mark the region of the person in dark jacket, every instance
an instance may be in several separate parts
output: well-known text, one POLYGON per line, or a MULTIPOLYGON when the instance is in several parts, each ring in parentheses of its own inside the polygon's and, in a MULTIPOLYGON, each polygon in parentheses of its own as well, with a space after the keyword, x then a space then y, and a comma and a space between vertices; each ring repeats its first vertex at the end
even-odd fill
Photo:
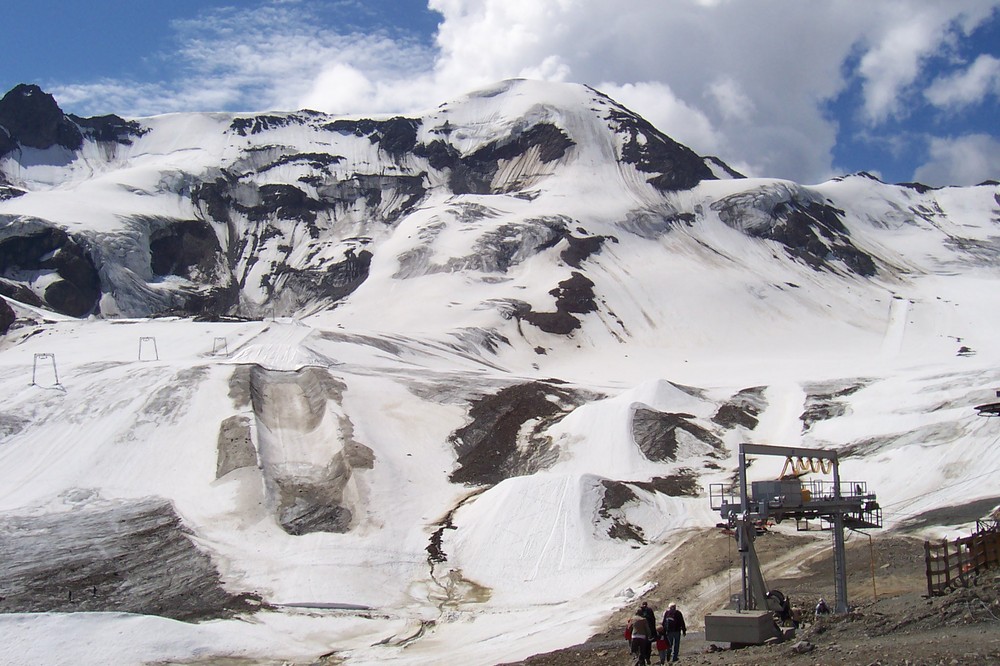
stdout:
POLYGON ((678 661, 680 639, 682 634, 686 636, 686 626, 683 615, 680 610, 676 608, 676 604, 670 603, 667 610, 664 614, 663 621, 663 625, 664 631, 670 644, 670 653, 668 657, 672 654, 672 658, 667 661, 678 661))
POLYGON ((640 608, 636 613, 631 622, 631 639, 630 650, 633 657, 633 662, 634 666, 649 666, 650 662, 651 646, 650 640, 653 636, 654 629, 651 629, 640 608))
POLYGON ((656 621, 655 613, 651 607, 649 607, 648 602, 643 601, 637 613, 641 615, 647 620, 647 625, 650 630, 648 636, 651 640, 655 638, 655 630, 658 625, 656 621))

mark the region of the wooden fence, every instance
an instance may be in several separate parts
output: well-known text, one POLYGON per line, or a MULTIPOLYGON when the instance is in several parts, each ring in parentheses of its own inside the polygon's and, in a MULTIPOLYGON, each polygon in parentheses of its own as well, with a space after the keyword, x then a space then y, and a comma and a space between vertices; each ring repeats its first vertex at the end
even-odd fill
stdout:
POLYGON ((1000 566, 1000 528, 994 526, 988 529, 982 529, 970 536, 950 541, 944 540, 935 543, 924 541, 928 596, 939 596, 956 587, 967 587, 974 576, 987 569, 1000 566))

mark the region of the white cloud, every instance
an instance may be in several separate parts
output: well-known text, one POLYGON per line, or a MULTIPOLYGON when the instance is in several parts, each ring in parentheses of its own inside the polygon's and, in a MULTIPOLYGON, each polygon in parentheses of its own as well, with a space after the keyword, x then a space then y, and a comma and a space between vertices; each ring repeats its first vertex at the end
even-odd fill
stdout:
POLYGON ((721 116, 726 120, 747 122, 752 116, 756 108, 753 100, 744 92, 740 83, 729 77, 723 77, 710 84, 707 90, 707 94, 715 103, 721 116))
POLYGON ((998 3, 979 0, 954 0, 948 3, 892 2, 872 3, 871 14, 872 23, 863 35, 868 45, 858 65, 858 73, 863 81, 864 114, 869 123, 878 124, 890 118, 905 116, 909 107, 908 102, 914 93, 919 76, 924 72, 929 59, 951 50, 960 38, 967 35, 991 15, 998 3))
POLYGON ((938 78, 925 92, 926 99, 936 106, 944 108, 961 108, 981 102, 988 95, 1000 96, 1000 60, 988 54, 982 54, 966 69, 948 76, 938 78))
POLYGON ((947 17, 928 15, 930 12, 914 16, 910 20, 891 26, 863 56, 859 64, 859 73, 863 80, 865 115, 870 122, 879 123, 890 117, 900 115, 906 107, 903 103, 903 97, 908 87, 913 84, 922 67, 922 61, 939 48, 947 36, 941 24, 947 17))
POLYGON ((324 26, 304 3, 274 0, 248 9, 223 8, 202 13, 195 19, 174 22, 178 48, 168 56, 174 79, 154 84, 103 80, 92 83, 54 86, 53 91, 64 106, 75 106, 79 113, 116 113, 133 117, 174 111, 259 110, 293 110, 307 106, 354 113, 393 111, 412 107, 401 102, 402 93, 414 90, 413 81, 432 69, 434 63, 432 49, 413 40, 379 33, 338 32, 337 26, 324 26))
POLYGON ((1000 180, 1000 141, 988 135, 982 134, 974 134, 953 138, 931 138, 929 148, 929 161, 915 170, 913 180, 935 186, 954 185, 973 185, 988 180, 1000 180))

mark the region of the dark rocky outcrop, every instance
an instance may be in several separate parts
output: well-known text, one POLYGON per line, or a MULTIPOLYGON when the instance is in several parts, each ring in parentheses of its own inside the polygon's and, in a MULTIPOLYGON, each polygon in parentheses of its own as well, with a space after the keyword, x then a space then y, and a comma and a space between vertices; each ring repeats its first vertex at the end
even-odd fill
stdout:
POLYGON ((584 314, 598 310, 593 289, 594 283, 581 273, 574 271, 570 277, 548 293, 556 297, 556 312, 541 312, 529 311, 515 313, 519 318, 549 333, 566 335, 580 327, 580 320, 573 314, 584 314))
POLYGON ((91 501, 68 511, 27 516, 0 516, 0 600, 0 612, 119 612, 159 615, 179 620, 192 621, 226 617, 260 608, 259 597, 227 593, 211 558, 194 545, 191 534, 165 498, 150 498, 127 503, 91 501))
POLYGON ((730 177, 734 179, 744 179, 747 177, 742 173, 737 171, 729 165, 716 156, 705 156, 704 159, 706 163, 713 164, 730 177))
POLYGON ((296 220, 312 224, 316 219, 317 212, 323 208, 321 202, 311 198, 302 190, 290 184, 264 184, 257 190, 260 202, 252 206, 243 206, 236 204, 236 209, 245 214, 250 221, 259 222, 274 218, 296 220))
POLYGON ((387 120, 362 119, 358 120, 339 119, 321 126, 323 129, 344 134, 352 134, 358 137, 367 137, 372 144, 378 144, 380 149, 393 158, 398 159, 408 153, 413 151, 417 143, 417 131, 421 124, 420 120, 396 116, 387 120))
POLYGON ((621 513, 621 509, 631 503, 638 503, 638 498, 630 484, 624 482, 604 479, 601 483, 604 490, 598 512, 600 516, 612 524, 608 527, 607 533, 611 538, 628 541, 634 541, 640 544, 646 544, 644 533, 641 527, 628 522, 621 513))
MULTIPOLYGON (((0 123, 0 156, 3 156, 17 149, 18 145, 16 140, 6 128, 0 123)), ((2 172, 0 173, 0 184, 5 183, 2 172)), ((2 195, 2 191, 0 191, 0 195, 2 195)))
POLYGON ((913 190, 920 194, 923 194, 929 191, 940 189, 936 187, 930 186, 917 182, 902 182, 895 185, 913 190))
MULTIPOLYGON (((0 174, 0 202, 7 200, 16 198, 25 195, 26 191, 20 188, 9 185, 2 182, 2 174, 0 174)), ((0 141, 0 155, 3 155, 3 150, 2 141, 0 141)))
POLYGON ((459 162, 461 158, 460 152, 452 145, 442 140, 438 139, 426 144, 420 144, 415 147, 413 152, 417 156, 426 158, 429 164, 433 169, 440 170, 447 168, 454 168, 459 162))
POLYGON ((322 202, 329 210, 349 209, 357 202, 363 200, 370 211, 371 217, 386 224, 391 224, 413 209, 426 193, 426 189, 423 176, 355 174, 349 179, 317 185, 317 194, 322 202))
POLYGON ((560 257, 565 263, 574 268, 580 269, 583 262, 591 256, 600 252, 607 238, 603 236, 593 236, 587 235, 585 231, 580 228, 579 232, 584 235, 578 237, 568 233, 566 234, 567 248, 561 252, 560 257))
MULTIPOLYGON (((236 185, 236 178, 230 174, 224 172, 212 180, 208 180, 195 184, 191 190, 191 199, 196 208, 201 209, 209 220, 220 223, 230 225, 232 221, 231 211, 235 202, 230 191, 236 185)), ((228 254, 231 264, 233 260, 232 251, 233 244, 231 240, 228 254)))
POLYGON ((322 270, 297 270, 280 266, 276 273, 278 277, 284 277, 284 288, 297 295, 304 301, 319 298, 334 302, 342 299, 354 292, 368 277, 372 256, 370 252, 363 250, 355 254, 354 250, 348 249, 343 261, 329 265, 322 270))
POLYGON ((517 191, 521 185, 516 182, 499 184, 495 189, 493 181, 502 160, 510 160, 522 155, 532 148, 539 148, 538 158, 544 164, 560 159, 575 144, 560 128, 550 123, 537 123, 523 131, 514 133, 507 137, 489 143, 470 154, 448 162, 449 152, 440 146, 425 149, 429 158, 433 158, 432 165, 438 164, 438 168, 450 168, 449 186, 455 194, 487 194, 517 191))
POLYGON ((345 159, 341 156, 327 153, 307 152, 305 153, 294 153, 285 155, 261 167, 258 171, 260 173, 289 164, 304 164, 314 170, 323 171, 332 165, 342 162, 345 159))
POLYGON ((149 131, 135 121, 127 121, 116 115, 107 115, 88 118, 64 114, 54 98, 36 85, 20 84, 9 91, 0 101, 0 156, 9 153, 21 146, 39 149, 45 149, 58 146, 74 151, 81 148, 85 139, 106 143, 131 144, 132 138, 140 136, 149 131))
POLYGON ((85 138, 95 141, 107 143, 114 143, 131 146, 133 137, 139 137, 146 134, 149 130, 136 121, 126 120, 114 114, 86 118, 70 114, 66 116, 79 127, 85 138))
POLYGON ((607 119, 612 130, 620 135, 622 143, 620 159, 622 163, 633 164, 640 172, 654 174, 646 181, 661 191, 673 191, 690 189, 703 180, 716 180, 716 177, 703 158, 687 147, 675 141, 658 130, 646 120, 618 104, 604 94, 592 89, 595 95, 604 100, 610 107, 607 119))
MULTIPOLYGON (((0 202, 22 196, 27 192, 19 187, 13 186, 8 180, 2 171, 0 171, 0 202)), ((4 139, 7 135, 4 129, 0 126, 0 155, 5 154, 4 145, 4 139)))
POLYGON ((306 111, 302 114, 262 114, 254 116, 236 118, 231 122, 229 130, 240 136, 254 135, 274 129, 278 129, 292 125, 303 125, 308 122, 310 113, 306 111))
POLYGON ((729 196, 714 203, 711 207, 725 224, 752 237, 776 241, 784 247, 787 254, 816 270, 833 270, 833 262, 841 262, 850 272, 869 277, 878 273, 873 257, 853 245, 849 232, 842 220, 845 213, 804 188, 781 184, 774 184, 729 196))
POLYGON ((670 496, 679 496, 696 497, 701 493, 701 487, 698 481, 698 475, 692 469, 682 468, 677 473, 662 477, 655 477, 647 482, 632 482, 634 486, 650 492, 656 492, 670 496))
POLYGON ((817 422, 842 416, 848 413, 849 406, 845 398, 849 397, 869 384, 869 380, 859 380, 846 384, 818 384, 805 387, 807 393, 803 411, 799 418, 802 422, 802 432, 807 432, 817 422))
POLYGON ((58 145, 71 150, 77 150, 82 146, 83 136, 79 128, 61 110, 52 95, 45 93, 36 85, 18 84, 0 100, 0 126, 6 129, 7 139, 0 139, 0 155, 10 151, 18 144, 26 147, 45 149, 58 145))
POLYGON ((84 247, 75 239, 61 229, 46 226, 37 228, 23 235, 13 235, 0 241, 0 276, 6 277, 11 282, 19 282, 14 277, 21 271, 53 273, 59 277, 45 288, 43 298, 45 304, 60 313, 76 317, 87 315, 96 309, 101 293, 100 277, 93 261, 84 247))
POLYGON ((44 307, 45 303, 32 291, 24 285, 18 282, 2 278, 0 278, 0 295, 7 297, 25 304, 37 307, 44 307))
POLYGON ((691 414, 662 412, 651 409, 639 407, 634 410, 632 420, 632 438, 647 459, 657 462, 671 462, 679 459, 680 447, 684 439, 697 444, 698 453, 720 451, 723 446, 722 440, 707 429, 694 422, 695 417, 691 414))
POLYGON ((4 298, 0 298, 0 335, 6 334, 16 319, 16 314, 4 298))
POLYGON ((742 390, 719 407, 716 413, 712 418, 713 422, 726 428, 743 427, 752 431, 758 424, 758 416, 768 404, 764 394, 766 387, 761 386, 742 390))
POLYGON ((150 260, 152 273, 157 276, 174 275, 196 280, 200 275, 213 281, 216 277, 215 272, 222 250, 214 230, 208 223, 200 220, 178 220, 150 234, 150 260))
POLYGON ((550 438, 541 434, 545 429, 561 419, 574 407, 582 403, 585 396, 567 388, 539 381, 506 387, 494 394, 483 396, 469 410, 470 423, 454 433, 449 440, 458 454, 458 469, 451 474, 451 480, 456 483, 478 484, 496 484, 506 478, 530 474, 544 468, 556 460, 557 451, 550 438), (526 442, 520 441, 521 430, 529 421, 532 425, 526 442))

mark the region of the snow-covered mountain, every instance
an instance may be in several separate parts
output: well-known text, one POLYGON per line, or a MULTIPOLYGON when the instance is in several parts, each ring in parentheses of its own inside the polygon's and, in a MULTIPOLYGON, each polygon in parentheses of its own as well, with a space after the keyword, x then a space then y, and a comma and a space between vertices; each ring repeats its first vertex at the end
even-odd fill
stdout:
MULTIPOLYGON (((304 659, 335 651, 350 662, 492 663, 583 640, 691 530, 714 525, 706 487, 732 478, 736 444, 744 441, 840 449, 846 476, 866 481, 882 502, 887 528, 958 530, 1000 503, 1000 428, 974 411, 999 388, 1000 187, 993 182, 966 189, 889 185, 863 173, 815 185, 743 177, 716 158, 698 156, 603 94, 583 86, 518 80, 499 83, 416 117, 347 118, 306 111, 259 114, 178 114, 137 119, 68 117, 36 86, 18 86, 0 101, 0 474, 0 622, 9 652, 51 662, 71 653, 78 663, 131 663, 213 656, 304 659)), ((762 479, 778 475, 764 459, 753 468, 762 479)))

